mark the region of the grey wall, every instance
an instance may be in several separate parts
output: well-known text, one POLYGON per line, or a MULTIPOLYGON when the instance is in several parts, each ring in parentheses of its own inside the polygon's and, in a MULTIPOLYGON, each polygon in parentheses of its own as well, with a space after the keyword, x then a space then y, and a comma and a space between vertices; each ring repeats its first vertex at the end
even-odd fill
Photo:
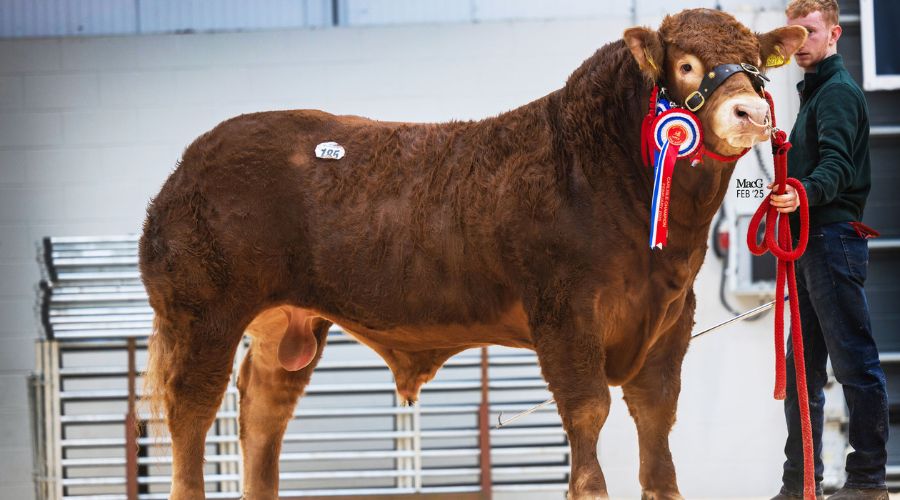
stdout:
MULTIPOLYGON (((599 46, 620 36, 630 18, 609 16, 603 19, 532 22, 354 28, 308 31, 0 41, 0 498, 31 498, 31 469, 24 378, 33 367, 33 340, 39 335, 34 313, 35 285, 40 278, 33 245, 43 236, 113 234, 139 231, 147 199, 156 193, 184 147, 199 134, 230 115, 267 109, 316 108, 389 120, 434 121, 485 117, 533 100, 561 86, 570 72, 599 46)), ((772 376, 771 318, 761 322, 743 324, 693 345, 684 365, 684 390, 672 444, 683 492, 688 497, 764 496, 775 491, 779 482, 783 431, 780 403, 771 400, 772 376)), ((617 497, 638 498, 635 428, 615 389, 613 411, 601 438, 600 452, 612 494, 617 497)), ((698 327, 710 325, 729 316, 717 301, 719 263, 710 257, 698 280, 698 327)), ((781 13, 746 13, 743 20, 759 31, 781 21, 781 13)))

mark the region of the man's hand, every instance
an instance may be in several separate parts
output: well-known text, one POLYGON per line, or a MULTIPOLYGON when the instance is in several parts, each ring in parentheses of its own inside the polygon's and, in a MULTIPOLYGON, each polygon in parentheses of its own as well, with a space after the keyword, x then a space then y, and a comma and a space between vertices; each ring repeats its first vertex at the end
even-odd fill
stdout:
MULTIPOLYGON (((770 204, 776 207, 777 211, 781 213, 789 213, 793 212, 798 208, 800 203, 799 196, 793 186, 787 184, 785 193, 781 195, 772 194, 770 197, 770 204)), ((777 191, 779 186, 774 184, 768 184, 767 188, 774 191, 777 191)))

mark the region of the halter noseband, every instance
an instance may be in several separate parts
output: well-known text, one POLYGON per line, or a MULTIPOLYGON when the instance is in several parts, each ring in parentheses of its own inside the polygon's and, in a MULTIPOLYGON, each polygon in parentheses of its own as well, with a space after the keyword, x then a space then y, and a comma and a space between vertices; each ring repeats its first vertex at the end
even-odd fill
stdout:
POLYGON ((699 110, 705 103, 707 98, 723 83, 730 77, 742 72, 747 73, 755 90, 760 93, 769 79, 756 67, 747 63, 740 63, 738 64, 721 64, 713 68, 713 70, 706 74, 700 84, 698 89, 689 95, 685 100, 684 107, 692 112, 699 110))

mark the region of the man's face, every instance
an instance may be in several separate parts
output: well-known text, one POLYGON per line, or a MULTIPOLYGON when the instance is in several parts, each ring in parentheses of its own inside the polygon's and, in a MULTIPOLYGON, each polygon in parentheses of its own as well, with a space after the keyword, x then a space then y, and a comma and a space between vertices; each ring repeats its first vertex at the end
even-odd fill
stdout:
POLYGON ((831 24, 826 21, 821 11, 813 11, 806 16, 788 19, 788 25, 799 25, 807 29, 809 35, 803 46, 796 52, 794 56, 798 65, 808 71, 814 71, 817 64, 830 55, 836 53, 836 44, 841 32, 840 26, 831 24))

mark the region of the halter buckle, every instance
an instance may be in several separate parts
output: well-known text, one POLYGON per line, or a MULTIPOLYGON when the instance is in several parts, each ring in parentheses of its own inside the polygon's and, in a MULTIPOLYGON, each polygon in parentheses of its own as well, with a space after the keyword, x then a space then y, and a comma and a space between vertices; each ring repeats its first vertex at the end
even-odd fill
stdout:
POLYGON ((690 112, 695 112, 702 107, 705 103, 705 98, 703 94, 698 90, 689 95, 685 100, 685 106, 690 112), (696 102, 699 97, 699 102, 695 105, 691 102, 696 102))

